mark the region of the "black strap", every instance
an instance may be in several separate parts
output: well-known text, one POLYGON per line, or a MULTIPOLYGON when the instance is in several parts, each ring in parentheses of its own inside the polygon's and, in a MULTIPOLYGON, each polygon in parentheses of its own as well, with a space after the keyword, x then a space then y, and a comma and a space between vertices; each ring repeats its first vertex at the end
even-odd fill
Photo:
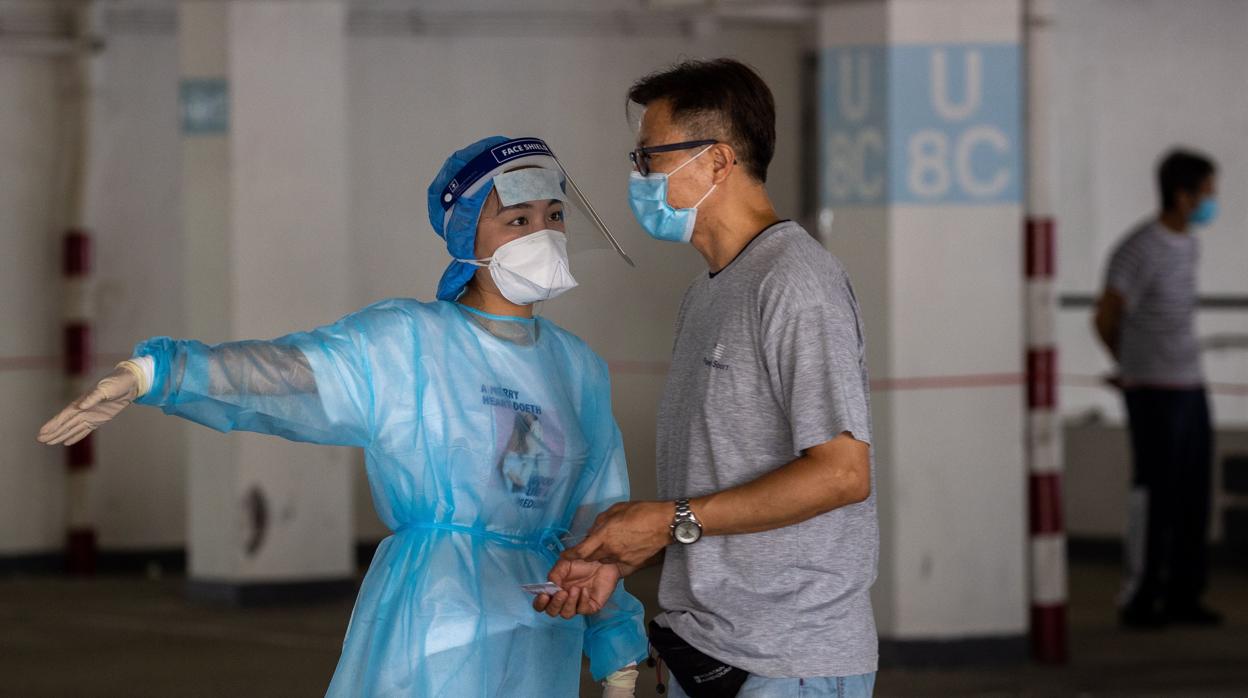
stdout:
POLYGON ((649 625, 649 641, 689 698, 734 698, 749 677, 748 672, 715 659, 695 648, 674 632, 651 621, 649 625))

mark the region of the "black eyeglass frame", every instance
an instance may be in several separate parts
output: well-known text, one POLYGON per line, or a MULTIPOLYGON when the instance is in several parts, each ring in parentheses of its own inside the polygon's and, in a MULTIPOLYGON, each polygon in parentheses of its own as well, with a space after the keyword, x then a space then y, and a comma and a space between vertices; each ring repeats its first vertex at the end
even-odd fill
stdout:
POLYGON ((678 151, 717 144, 721 142, 714 139, 702 139, 655 146, 639 147, 629 152, 629 159, 641 176, 646 176, 650 173, 649 164, 649 156, 659 153, 678 151))

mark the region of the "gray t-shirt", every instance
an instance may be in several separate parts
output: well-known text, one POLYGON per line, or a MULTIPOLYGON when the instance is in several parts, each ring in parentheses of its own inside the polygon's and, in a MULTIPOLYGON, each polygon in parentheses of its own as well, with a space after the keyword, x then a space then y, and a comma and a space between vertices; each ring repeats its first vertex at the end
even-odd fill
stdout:
POLYGON ((1199 256, 1198 239, 1191 233, 1178 234, 1170 231, 1159 222, 1153 221, 1142 225, 1127 236, 1113 252, 1107 270, 1105 284, 1119 293, 1125 300, 1126 308, 1120 329, 1119 354, 1121 378, 1129 385, 1167 387, 1194 387, 1203 384, 1199 345, 1194 325, 1197 302, 1196 270, 1199 256))
MULTIPOLYGON (((870 444, 869 390, 860 317, 848 277, 839 262, 796 223, 785 221, 761 233, 730 265, 713 277, 703 273, 686 292, 678 315, 672 364, 658 415, 657 462, 659 496, 665 499, 692 498, 747 483, 794 460, 803 450, 847 433, 870 444)), ((731 665, 768 677, 850 676, 877 670, 878 645, 869 593, 876 574, 879 553, 875 487, 868 499, 788 527, 753 534, 705 537, 690 546, 674 544, 667 547, 659 595, 660 621, 699 650, 731 665)))

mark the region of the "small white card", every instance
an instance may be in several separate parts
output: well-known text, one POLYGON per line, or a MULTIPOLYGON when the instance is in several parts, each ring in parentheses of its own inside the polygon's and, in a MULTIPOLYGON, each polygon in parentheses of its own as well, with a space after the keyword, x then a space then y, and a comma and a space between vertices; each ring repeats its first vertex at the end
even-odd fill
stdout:
POLYGON ((525 584, 520 585, 523 590, 532 595, 536 596, 542 594, 553 595, 561 591, 561 588, 555 584, 550 582, 545 582, 541 583, 525 584))

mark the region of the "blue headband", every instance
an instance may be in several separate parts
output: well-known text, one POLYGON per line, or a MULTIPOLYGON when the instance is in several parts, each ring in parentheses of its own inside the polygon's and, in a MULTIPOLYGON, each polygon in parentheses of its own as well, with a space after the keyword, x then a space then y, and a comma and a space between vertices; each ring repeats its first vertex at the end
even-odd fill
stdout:
POLYGON ((453 207, 462 195, 471 189, 473 185, 505 163, 532 155, 547 155, 553 158, 554 154, 543 140, 536 138, 518 138, 509 140, 485 151, 472 159, 458 172, 444 188, 439 199, 444 212, 453 207))

